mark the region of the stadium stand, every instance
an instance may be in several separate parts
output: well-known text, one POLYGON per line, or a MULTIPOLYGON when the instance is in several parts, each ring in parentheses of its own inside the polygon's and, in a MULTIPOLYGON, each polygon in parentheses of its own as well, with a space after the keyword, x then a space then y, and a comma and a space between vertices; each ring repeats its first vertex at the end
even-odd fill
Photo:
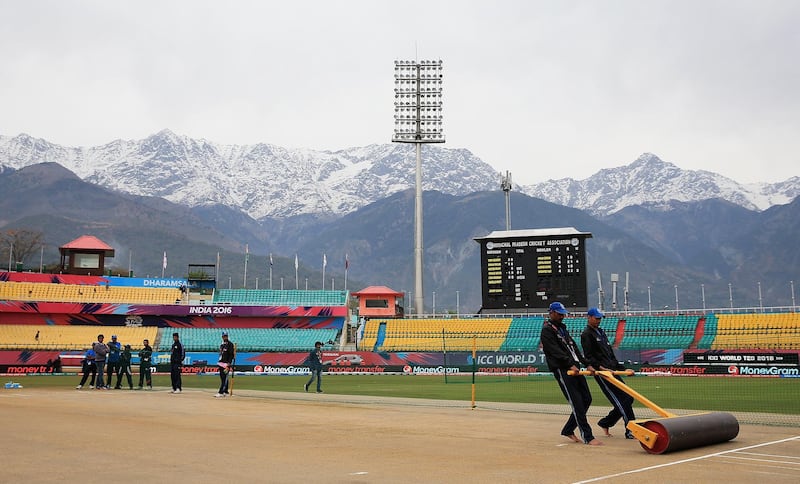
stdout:
POLYGON ((714 313, 709 313, 705 315, 705 319, 702 336, 697 345, 697 349, 710 349, 714 340, 717 336, 718 318, 714 313))
POLYGON ((456 351, 471 351, 473 347, 473 336, 477 336, 476 344, 479 351, 498 351, 506 339, 511 323, 511 318, 454 318, 450 319, 373 319, 366 324, 361 347, 367 349, 374 347, 381 351, 456 351), (379 336, 382 326, 385 330, 385 334, 379 343, 379 336))
MULTIPOLYGON (((266 352, 279 351, 307 351, 313 347, 316 341, 328 342, 337 339, 338 329, 257 328, 225 328, 229 335, 230 340, 235 343, 238 351, 262 351, 266 352)), ((163 330, 159 342, 159 348, 170 348, 173 340, 172 334, 177 331, 186 351, 217 351, 221 342, 221 335, 224 329, 214 328, 171 328, 163 330)))
POLYGON ((110 340, 111 335, 117 335, 119 341, 123 344, 130 344, 133 349, 141 349, 143 339, 148 339, 152 342, 157 341, 158 327, 120 327, 98 326, 60 325, 12 325, 0 324, 0 350, 77 350, 88 349, 97 338, 97 334, 105 334, 106 340, 110 340))
POLYGON ((537 350, 540 344, 540 340, 541 330, 544 318, 513 318, 505 339, 500 348, 501 351, 533 351, 537 350))
POLYGON ((250 305, 279 306, 347 306, 348 291, 302 290, 266 290, 244 289, 216 289, 213 299, 213 304, 250 305))
POLYGON ((64 284, 39 283, 35 282, 0 282, 0 300, 63 302, 90 303, 153 304, 157 305, 174 304, 181 301, 182 294, 178 288, 154 288, 64 284))
POLYGON ((765 314, 753 313, 746 314, 717 314, 717 328, 716 337, 711 345, 711 349, 800 349, 800 313, 769 313, 765 314))
POLYGON ((680 315, 673 316, 629 316, 625 318, 625 323, 623 337, 619 345, 620 349, 659 348, 664 349, 687 349, 693 341, 698 321, 698 316, 680 315))

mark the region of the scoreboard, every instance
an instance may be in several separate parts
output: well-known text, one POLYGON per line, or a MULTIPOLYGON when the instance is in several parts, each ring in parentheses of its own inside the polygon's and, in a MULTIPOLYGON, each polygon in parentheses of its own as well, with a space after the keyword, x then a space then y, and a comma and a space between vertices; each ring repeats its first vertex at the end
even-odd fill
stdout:
POLYGON ((482 309, 547 309, 551 302, 560 301, 568 308, 586 308, 588 304, 586 262, 586 239, 591 238, 591 233, 580 232, 570 226, 565 228, 495 231, 484 237, 474 239, 480 244, 482 293, 482 309))

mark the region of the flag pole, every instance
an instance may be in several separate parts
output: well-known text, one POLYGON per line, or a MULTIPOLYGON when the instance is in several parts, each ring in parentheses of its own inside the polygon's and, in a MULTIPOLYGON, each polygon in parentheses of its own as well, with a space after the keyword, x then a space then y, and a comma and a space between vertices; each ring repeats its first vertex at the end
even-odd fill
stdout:
POLYGON ((323 254, 322 276, 322 289, 324 292, 325 288, 325 271, 327 263, 326 256, 326 254, 323 254))
POLYGON ((349 257, 347 253, 345 255, 345 263, 344 284, 344 290, 346 293, 347 289, 347 283, 349 264, 349 257))
POLYGON ((249 256, 249 244, 246 244, 245 249, 244 271, 243 284, 243 288, 247 289, 247 268, 249 256))

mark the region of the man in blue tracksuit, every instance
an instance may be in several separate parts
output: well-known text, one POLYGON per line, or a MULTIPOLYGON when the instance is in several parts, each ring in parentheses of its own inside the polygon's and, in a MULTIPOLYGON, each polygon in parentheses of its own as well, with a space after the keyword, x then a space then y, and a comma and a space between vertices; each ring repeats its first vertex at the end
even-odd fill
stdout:
POLYGON ((584 359, 562 320, 569 313, 561 302, 552 302, 549 307, 549 319, 544 323, 541 333, 541 341, 547 364, 549 369, 558 383, 571 408, 571 414, 561 431, 562 435, 576 442, 582 441, 575 435, 575 428, 579 429, 583 442, 590 445, 604 445, 594 437, 586 416, 592 397, 585 377, 581 375, 568 375, 569 371, 578 372, 580 364, 586 364, 588 371, 595 370, 584 359))
MULTIPOLYGON (((625 370, 624 366, 620 364, 605 332, 600 326, 604 314, 597 308, 593 307, 587 311, 587 325, 581 335, 581 343, 586 360, 597 370, 625 370)), ((611 436, 609 431, 622 417, 626 426, 628 422, 636 418, 632 407, 633 401, 632 397, 597 374, 595 378, 598 385, 612 405, 612 409, 607 416, 601 419, 598 424, 603 430, 606 436, 611 436)), ((626 438, 633 439, 632 433, 627 429, 625 433, 626 438)), ((618 380, 623 381, 620 376, 614 375, 618 380)))
POLYGON ((96 376, 95 355, 93 349, 88 349, 85 354, 82 360, 82 377, 79 384, 75 389, 81 389, 88 379, 90 388, 94 386, 96 376))

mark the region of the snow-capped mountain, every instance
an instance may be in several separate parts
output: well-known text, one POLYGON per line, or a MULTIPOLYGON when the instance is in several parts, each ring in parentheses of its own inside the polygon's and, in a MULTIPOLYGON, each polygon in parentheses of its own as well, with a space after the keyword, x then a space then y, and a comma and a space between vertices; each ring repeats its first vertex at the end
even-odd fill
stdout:
MULTIPOLYGON (((392 194, 414 186, 415 166, 414 146, 407 144, 376 144, 337 151, 318 151, 307 149, 288 149, 269 144, 225 145, 179 135, 164 130, 143 140, 118 140, 96 147, 65 147, 23 134, 14 137, 0 136, 0 171, 7 167, 16 169, 43 162, 56 162, 87 181, 109 188, 138 195, 155 196, 190 207, 219 204, 238 209, 257 219, 309 214, 322 216, 343 215, 392 194)), ((756 211, 792 201, 800 192, 800 176, 775 184, 741 184, 720 175, 705 171, 684 170, 647 152, 628 166, 603 170, 583 180, 559 179, 513 189, 551 202, 588 211, 596 215, 607 215, 633 205, 668 206, 670 201, 695 201, 720 198, 756 211)), ((423 188, 453 195, 500 189, 500 173, 467 150, 426 145, 423 149, 423 188)))
POLYGON ((628 166, 602 170, 583 181, 570 178, 547 181, 539 184, 521 187, 524 193, 562 205, 581 209, 596 215, 606 215, 614 213, 626 207, 640 205, 669 209, 671 201, 689 202, 719 198, 751 210, 760 211, 775 205, 782 205, 790 202, 800 194, 800 176, 779 183, 741 184, 721 175, 701 170, 684 170, 649 153, 645 153, 628 166))
MULTIPOLYGON (((343 215, 389 195, 413 186, 416 160, 412 144, 378 144, 332 152, 301 149, 292 150, 268 144, 245 145, 224 145, 177 135, 167 129, 142 140, 117 140, 102 146, 73 148, 60 146, 22 134, 13 138, 0 136, 0 166, 5 165, 16 169, 43 162, 55 162, 72 171, 84 180, 109 188, 138 195, 155 196, 189 206, 220 204, 237 208, 257 219, 268 217, 281 218, 299 214, 343 215)), ((456 195, 491 189, 499 185, 500 175, 488 165, 466 150, 424 146, 423 151, 424 189, 456 195)))

